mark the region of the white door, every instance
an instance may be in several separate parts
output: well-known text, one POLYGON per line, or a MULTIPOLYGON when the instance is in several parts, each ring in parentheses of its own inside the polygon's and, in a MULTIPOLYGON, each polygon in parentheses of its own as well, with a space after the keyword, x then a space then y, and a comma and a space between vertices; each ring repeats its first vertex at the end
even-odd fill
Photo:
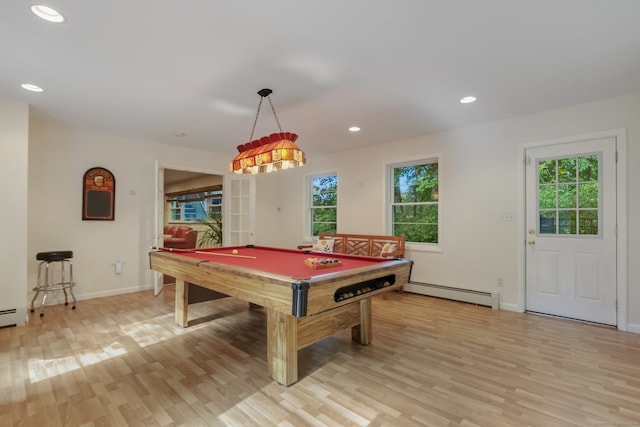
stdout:
MULTIPOLYGON (((164 169, 156 162, 156 171, 155 206, 154 235, 154 247, 162 247, 164 242, 163 230, 164 222, 164 169)), ((164 282, 162 274, 152 270, 152 277, 155 297, 159 295, 163 288, 164 282)))
POLYGON ((531 148, 526 150, 526 284, 526 310, 611 325, 617 324, 616 301, 616 139, 612 137, 531 148))
POLYGON ((233 175, 229 174, 225 175, 224 192, 224 202, 223 227, 225 231, 224 245, 228 246, 255 244, 255 202, 255 177, 250 175, 233 175))

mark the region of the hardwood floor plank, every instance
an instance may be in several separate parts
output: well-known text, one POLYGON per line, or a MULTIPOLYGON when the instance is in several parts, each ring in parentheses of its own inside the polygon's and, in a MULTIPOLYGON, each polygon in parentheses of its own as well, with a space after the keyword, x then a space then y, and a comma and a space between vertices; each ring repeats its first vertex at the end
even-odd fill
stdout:
POLYGON ((507 312, 407 293, 390 293, 388 300, 373 298, 372 343, 366 347, 351 341, 351 330, 343 330, 298 352, 299 382, 289 387, 280 386, 267 376, 266 312, 231 298, 193 304, 189 311, 189 327, 185 329, 175 325, 173 288, 167 287, 159 297, 143 292, 84 301, 74 311, 63 305, 47 307, 45 317, 33 316, 25 327, 0 329, 0 426, 201 426, 249 425, 270 426, 545 426, 628 425, 640 424, 640 335, 620 332, 611 328, 529 314, 507 312))

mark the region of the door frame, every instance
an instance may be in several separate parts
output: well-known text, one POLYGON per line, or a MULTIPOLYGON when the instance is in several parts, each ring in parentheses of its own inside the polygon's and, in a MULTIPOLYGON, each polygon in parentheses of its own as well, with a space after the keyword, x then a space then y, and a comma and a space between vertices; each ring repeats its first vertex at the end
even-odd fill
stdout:
MULTIPOLYGON (((160 237, 163 233, 163 229, 164 223, 159 221, 159 215, 160 211, 164 211, 164 171, 166 169, 222 176, 224 181, 228 172, 223 172, 212 170, 166 163, 156 159, 155 166, 155 176, 154 217, 153 222, 154 229, 152 238, 154 247, 158 247, 161 241, 160 237), (161 182, 163 188, 159 188, 161 182)), ((163 288, 162 277, 162 273, 157 272, 152 270, 152 276, 151 278, 155 296, 159 295, 163 288)), ((225 192, 223 188, 223 207, 226 202, 225 192)))
POLYGON ((615 138, 617 147, 616 178, 616 221, 617 227, 616 262, 617 326, 618 330, 627 331, 628 294, 628 282, 627 265, 628 261, 627 246, 627 141, 627 128, 619 128, 610 130, 530 142, 519 144, 517 148, 517 170, 519 189, 518 194, 517 235, 518 242, 517 289, 517 311, 524 312, 526 307, 525 300, 526 291, 525 287, 526 279, 526 206, 525 181, 526 149, 550 145, 578 142, 592 139, 615 138))

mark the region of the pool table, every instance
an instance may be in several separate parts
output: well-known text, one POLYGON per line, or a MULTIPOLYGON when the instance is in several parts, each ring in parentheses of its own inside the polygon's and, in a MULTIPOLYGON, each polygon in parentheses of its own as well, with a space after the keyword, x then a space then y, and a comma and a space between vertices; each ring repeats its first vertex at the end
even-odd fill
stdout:
POLYGON ((371 297, 401 287, 409 281, 412 264, 409 260, 322 253, 251 245, 242 246, 186 250, 163 248, 149 253, 151 269, 176 278, 175 321, 182 327, 188 327, 188 292, 190 283, 264 307, 267 321, 267 363, 269 375, 279 383, 288 386, 298 381, 297 351, 345 328, 352 328, 352 338, 365 346, 372 341, 371 297))

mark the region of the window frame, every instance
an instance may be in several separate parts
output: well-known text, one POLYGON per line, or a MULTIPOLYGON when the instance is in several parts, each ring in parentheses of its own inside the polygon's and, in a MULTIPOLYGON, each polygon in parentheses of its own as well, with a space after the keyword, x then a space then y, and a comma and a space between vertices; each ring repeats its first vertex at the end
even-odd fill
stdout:
POLYGON ((394 169, 402 167, 422 165, 435 162, 438 166, 438 199, 437 203, 438 221, 437 225, 438 233, 438 242, 436 243, 406 241, 405 246, 407 250, 411 250, 419 252, 443 252, 443 223, 444 217, 442 213, 444 204, 443 189, 443 167, 442 156, 439 154, 436 154, 412 159, 384 164, 385 172, 385 228, 387 234, 393 235, 393 206, 395 205, 394 198, 394 169))
POLYGON ((311 241, 319 236, 312 235, 312 229, 313 225, 312 218, 312 210, 314 209, 313 200, 313 183, 314 179, 324 177, 335 177, 337 183, 336 194, 336 205, 334 206, 336 210, 336 233, 338 229, 339 190, 339 176, 337 172, 331 171, 333 172, 326 172, 313 174, 305 176, 305 219, 304 224, 305 232, 304 230, 305 240, 311 241))

